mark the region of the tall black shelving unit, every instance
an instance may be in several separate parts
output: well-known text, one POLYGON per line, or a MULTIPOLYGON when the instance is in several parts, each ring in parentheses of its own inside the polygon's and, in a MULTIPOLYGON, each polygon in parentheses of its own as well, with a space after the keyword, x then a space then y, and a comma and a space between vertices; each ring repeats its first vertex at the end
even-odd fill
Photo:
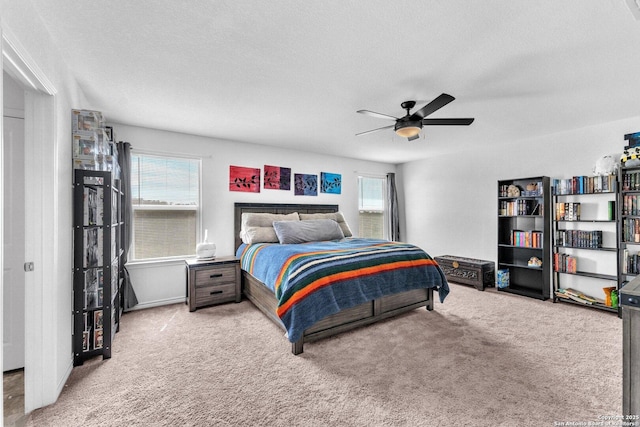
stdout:
MULTIPOLYGON (((640 166, 633 167, 620 167, 618 177, 620 191, 618 193, 618 247, 619 251, 618 258, 618 270, 617 285, 619 290, 640 274, 640 233, 640 166)), ((619 316, 623 315, 620 310, 619 316)))
POLYGON ((498 287, 499 291, 545 300, 550 297, 550 285, 551 233, 549 217, 551 210, 550 178, 545 176, 502 180, 498 181, 497 207, 498 211, 498 270, 507 271, 509 275, 509 283, 507 287, 498 287), (519 189, 517 194, 507 191, 511 185, 519 189), (536 257, 543 265, 537 265, 529 262, 536 257), (534 183, 536 188, 528 190, 534 183))
POLYGON ((617 287, 618 273, 619 269, 617 257, 619 242, 616 206, 618 198, 617 176, 610 176, 577 176, 570 179, 554 180, 553 197, 553 228, 554 234, 553 245, 553 301, 571 303, 602 310, 615 312, 619 309, 603 304, 604 298, 603 287, 617 287), (575 295, 575 287, 579 287, 585 290, 576 292, 581 296, 573 299, 562 291, 570 288, 575 295), (575 262, 575 269, 566 266, 575 262))
POLYGON ((121 205, 123 194, 118 187, 119 181, 115 180, 111 172, 88 170, 75 170, 74 181, 74 266, 73 306, 74 328, 73 342, 74 366, 82 365, 86 359, 101 355, 105 359, 110 358, 114 335, 119 329, 120 318, 123 310, 122 283, 122 252, 120 242, 122 224, 121 205))

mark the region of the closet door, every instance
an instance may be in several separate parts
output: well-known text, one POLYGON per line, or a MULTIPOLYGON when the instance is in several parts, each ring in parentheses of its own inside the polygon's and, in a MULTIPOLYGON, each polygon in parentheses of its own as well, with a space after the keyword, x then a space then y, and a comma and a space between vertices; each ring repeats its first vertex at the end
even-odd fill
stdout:
POLYGON ((24 191, 24 170, 22 166, 24 162, 24 119, 9 117, 3 117, 4 131, 4 162, 3 166, 4 192, 4 234, 3 309, 3 371, 8 371, 24 367, 25 343, 25 293, 24 284, 25 240, 24 232, 25 228, 24 213, 25 200, 24 191))

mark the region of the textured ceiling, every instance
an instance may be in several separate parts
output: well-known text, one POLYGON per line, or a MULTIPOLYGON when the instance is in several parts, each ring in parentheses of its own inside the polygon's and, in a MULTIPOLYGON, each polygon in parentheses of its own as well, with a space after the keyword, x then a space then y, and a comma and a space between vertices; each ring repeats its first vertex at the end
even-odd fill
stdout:
POLYGON ((92 105, 104 112, 109 121, 207 136, 396 163, 423 158, 450 150, 482 147, 640 115, 640 27, 623 0, 549 0, 527 1, 499 0, 352 1, 340 0, 306 1, 120 0, 98 1, 58 0, 31 0, 92 105), (361 108, 401 117, 401 101, 417 99, 419 107, 444 92, 458 98, 429 117, 476 117, 469 127, 425 127, 421 138, 410 143, 388 130, 356 137, 357 133, 393 123, 356 113, 361 108))

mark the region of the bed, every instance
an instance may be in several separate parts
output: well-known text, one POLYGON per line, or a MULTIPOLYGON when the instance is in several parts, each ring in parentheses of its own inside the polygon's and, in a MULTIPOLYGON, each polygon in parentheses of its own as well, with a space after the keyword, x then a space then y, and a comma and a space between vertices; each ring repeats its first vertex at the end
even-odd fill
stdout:
MULTIPOLYGON (((338 241, 324 242, 310 242, 297 245, 282 245, 275 243, 244 244, 240 236, 243 225, 243 214, 276 214, 283 217, 296 214, 312 219, 316 217, 310 214, 335 214, 339 212, 338 205, 236 203, 234 215, 235 248, 241 257, 243 294, 274 323, 283 329, 292 345, 292 353, 296 355, 303 353, 304 343, 324 338, 401 314, 423 306, 430 312, 434 307, 434 291, 437 290, 441 301, 447 296, 448 285, 445 277, 435 261, 425 252, 414 246, 392 242, 378 241, 365 242, 361 239, 349 238, 340 240, 352 246, 344 247, 338 241), (326 315, 319 309, 321 318, 304 320, 314 322, 301 329, 306 324, 297 322, 293 328, 287 305, 290 301, 283 302, 283 291, 271 282, 274 277, 274 268, 285 270, 278 262, 308 257, 297 252, 299 247, 336 258, 335 254, 339 253, 341 259, 355 257, 371 259, 383 252, 402 252, 408 254, 401 256, 414 257, 429 276, 418 285, 414 276, 409 280, 398 280, 397 272, 388 271, 385 276, 380 273, 375 290, 362 292, 357 298, 345 297, 348 301, 341 300, 337 305, 340 309, 326 308, 333 313, 326 315), (271 266, 265 266, 262 270, 251 263, 260 261, 257 252, 271 266), (405 284, 406 289, 396 290, 389 282, 405 284), (284 254, 277 253, 284 249, 284 254), (255 277, 250 271, 261 278, 255 277), (271 288, 265 283, 271 283, 271 288), (249 260, 254 255, 255 259, 249 260)), ((305 300, 295 304, 299 312, 305 316, 316 310, 309 306, 304 307, 305 300)), ((341 299, 336 290, 335 299, 341 299)), ((317 273, 325 279, 324 273, 317 273)), ((414 269, 403 268, 409 272, 414 269)))

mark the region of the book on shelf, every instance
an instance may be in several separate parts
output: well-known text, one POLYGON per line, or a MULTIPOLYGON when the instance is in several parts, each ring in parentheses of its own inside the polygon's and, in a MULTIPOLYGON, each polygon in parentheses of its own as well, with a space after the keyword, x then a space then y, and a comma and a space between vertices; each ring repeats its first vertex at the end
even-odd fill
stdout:
POLYGON ((640 256, 638 252, 632 253, 627 249, 624 249, 623 252, 621 269, 623 274, 631 274, 635 275, 640 274, 640 256))
POLYGON ((527 231, 519 230, 512 230, 511 235, 511 245, 521 247, 542 248, 544 239, 543 238, 543 232, 538 230, 531 230, 527 231))
POLYGON ((556 221, 564 220, 565 214, 565 204, 563 203, 559 203, 555 205, 555 217, 556 221))
POLYGON ((97 225, 103 225, 104 223, 104 188, 102 187, 98 187, 97 192, 97 225))
POLYGON ((640 199, 640 195, 632 194, 624 194, 622 202, 622 215, 631 215, 633 216, 640 215, 640 206, 638 202, 640 199))
POLYGON ((623 191, 640 191, 640 172, 636 171, 637 172, 624 172, 622 179, 622 183, 621 183, 623 191))
POLYGON ((584 231, 586 230, 558 230, 556 234, 556 246, 579 248, 603 248, 603 234, 602 230, 584 231))
POLYGON ((615 220, 616 218, 616 201, 612 200, 610 200, 607 205, 608 213, 608 219, 611 220, 615 220))
POLYGON ((562 253, 556 252, 553 255, 553 270, 556 272, 568 273, 573 274, 577 273, 577 259, 570 255, 562 253))
POLYGON ((103 346, 103 329, 94 329, 94 346, 93 344, 94 349, 101 349, 103 346))
POLYGON ((590 194, 608 192, 615 192, 616 175, 609 175, 585 176, 575 176, 571 178, 563 179, 553 179, 552 183, 554 196, 555 195, 590 194))
POLYGON ((504 200, 500 201, 499 210, 499 216, 512 216, 535 215, 543 215, 542 205, 535 200, 529 199, 517 199, 519 200, 508 201, 504 200))
POLYGON ((94 312, 94 328, 97 329, 103 329, 103 314, 102 310, 98 310, 94 312))
POLYGON ((556 221, 579 221, 581 217, 581 204, 578 202, 566 202, 564 203, 557 203, 555 209, 555 213, 556 221))
POLYGON ((83 351, 85 351, 85 352, 90 350, 90 341, 91 331, 89 330, 85 330, 83 333, 83 351))
POLYGON ((640 243, 640 218, 627 218, 622 221, 622 241, 630 243, 640 243))
POLYGON ((569 288, 564 289, 560 287, 555 293, 556 296, 560 298, 568 299, 588 305, 605 305, 605 301, 601 299, 595 298, 573 289, 569 288))
MULTIPOLYGON (((103 288, 103 269, 99 268, 89 268, 84 273, 85 280, 83 292, 84 292, 84 309, 87 310, 102 306, 103 302, 102 298, 103 288)), ((85 327, 86 325, 86 318, 85 320, 85 327)))
POLYGON ((93 188, 85 187, 83 193, 83 225, 86 226, 97 225, 98 221, 98 205, 97 201, 98 197, 97 191, 93 188))
POLYGON ((112 192, 111 203, 111 215, 112 221, 114 224, 118 222, 118 204, 119 194, 116 192, 112 192))
POLYGON ((83 268, 97 267, 103 264, 103 258, 102 260, 103 253, 102 249, 103 233, 102 228, 92 227, 84 230, 84 253, 83 268))

